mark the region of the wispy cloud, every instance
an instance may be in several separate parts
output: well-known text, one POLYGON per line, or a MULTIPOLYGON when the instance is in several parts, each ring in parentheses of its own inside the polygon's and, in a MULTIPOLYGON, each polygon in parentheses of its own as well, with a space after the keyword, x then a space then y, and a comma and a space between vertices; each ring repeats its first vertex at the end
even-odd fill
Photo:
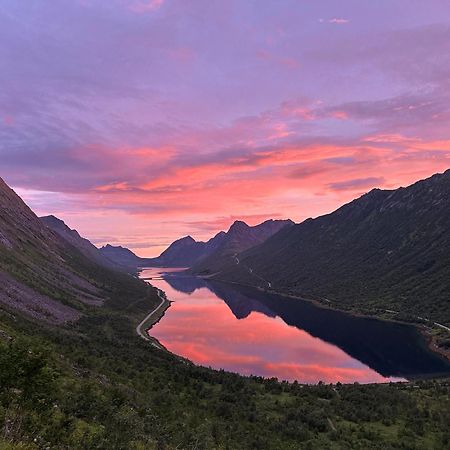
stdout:
POLYGON ((322 19, 319 19, 319 23, 325 23, 341 25, 347 24, 351 21, 348 19, 342 18, 338 18, 324 19, 320 18, 322 19))
POLYGON ((163 4, 165 0, 140 0, 142 1, 137 1, 130 4, 129 7, 130 10, 137 13, 141 13, 152 12, 158 10, 163 4))
POLYGON ((0 17, 0 48, 3 63, 0 72, 0 175, 20 190, 39 213, 59 213, 88 237, 116 236, 119 241, 144 245, 140 252, 154 254, 160 245, 192 231, 196 238, 205 239, 237 217, 254 221, 275 215, 300 221, 308 216, 326 213, 377 184, 391 189, 450 167, 450 22, 450 6, 441 2, 420 2, 401 17, 394 12, 403 6, 400 0, 393 0, 381 8, 374 1, 352 6, 351 23, 345 5, 331 11, 319 2, 306 11, 295 0, 267 1, 256 8, 252 2, 233 2, 114 0, 59 1, 30 10, 23 2, 5 0, 0 17), (125 239, 132 229, 134 239, 125 239))

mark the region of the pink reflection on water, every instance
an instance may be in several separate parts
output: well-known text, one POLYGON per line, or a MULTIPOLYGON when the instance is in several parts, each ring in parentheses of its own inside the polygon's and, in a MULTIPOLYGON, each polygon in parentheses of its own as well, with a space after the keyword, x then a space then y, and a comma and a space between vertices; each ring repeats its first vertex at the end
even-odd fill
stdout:
MULTIPOLYGON (((316 383, 320 380, 329 383, 341 382, 346 383, 356 382, 365 383, 389 381, 389 380, 350 356, 337 347, 312 336, 303 330, 288 325, 278 317, 273 318, 254 311, 244 319, 238 321, 225 303, 207 288, 201 288, 190 294, 183 293, 172 288, 165 280, 153 279, 151 283, 164 291, 173 302, 163 319, 150 330, 150 334, 156 338, 170 351, 187 358, 198 364, 240 373, 246 375, 257 375, 307 383, 316 383)), ((147 277, 156 275, 161 269, 147 269, 140 276, 147 277)))

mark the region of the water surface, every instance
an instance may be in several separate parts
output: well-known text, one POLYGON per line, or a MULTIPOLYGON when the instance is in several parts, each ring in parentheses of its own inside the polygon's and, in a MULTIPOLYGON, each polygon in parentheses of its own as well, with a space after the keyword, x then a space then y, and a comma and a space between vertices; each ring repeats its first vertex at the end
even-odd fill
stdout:
POLYGON ((173 302, 161 321, 150 330, 150 334, 159 340, 169 350, 198 364, 248 375, 256 375, 306 383, 329 382, 381 382, 450 374, 450 364, 438 355, 429 351, 424 339, 414 326, 352 316, 342 312, 321 308, 309 302, 267 293, 255 289, 175 274, 173 269, 145 269, 141 274, 141 278, 152 278, 151 283, 164 291, 173 302))

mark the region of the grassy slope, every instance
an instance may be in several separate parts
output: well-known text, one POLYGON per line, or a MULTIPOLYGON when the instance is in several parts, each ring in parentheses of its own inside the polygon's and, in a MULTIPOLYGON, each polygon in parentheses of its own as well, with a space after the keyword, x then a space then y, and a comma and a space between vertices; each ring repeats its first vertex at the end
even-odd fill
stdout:
POLYGON ((4 425, 0 439, 0 448, 138 449, 143 448, 241 449, 246 448, 282 449, 297 448, 444 448, 450 437, 447 426, 450 419, 450 387, 444 383, 426 382, 416 389, 409 386, 303 386, 240 376, 197 367, 166 353, 155 349, 134 334, 134 325, 158 300, 153 289, 128 277, 121 280, 104 280, 111 297, 104 307, 92 311, 77 323, 65 328, 46 327, 5 313, 0 316, 0 366, 0 419, 4 425))
MULTIPOLYGON (((0 449, 35 449, 39 448, 66 449, 173 449, 177 448, 214 449, 363 448, 401 448, 399 442, 406 448, 446 448, 450 439, 448 425, 450 418, 449 386, 445 383, 425 383, 415 390, 409 386, 303 386, 240 376, 198 367, 167 353, 159 351, 135 335, 135 326, 159 301, 154 289, 126 274, 116 273, 91 263, 73 247, 42 243, 49 248, 44 254, 38 241, 47 237, 36 222, 35 237, 26 234, 31 227, 23 228, 22 240, 13 252, 3 251, 1 268, 36 289, 82 310, 83 316, 78 322, 60 327, 34 322, 12 311, 0 310, 0 449), (81 306, 74 296, 61 288, 59 277, 51 278, 56 262, 51 254, 63 255, 62 269, 66 270, 92 285, 106 301, 103 307, 81 306), (33 276, 33 271, 38 266, 45 279, 33 276)), ((71 280, 65 279, 67 289, 72 290, 71 280)), ((30 216, 30 227, 35 220, 30 216)))
POLYGON ((218 278, 268 287, 256 274, 270 282, 275 290, 330 302, 334 307, 364 312, 379 309, 389 309, 412 315, 425 317, 450 326, 450 240, 448 232, 450 228, 450 170, 406 188, 393 191, 373 191, 328 215, 309 220, 280 232, 261 245, 239 255, 241 263, 220 274, 218 278), (249 272, 248 267, 253 268, 253 275, 249 272))

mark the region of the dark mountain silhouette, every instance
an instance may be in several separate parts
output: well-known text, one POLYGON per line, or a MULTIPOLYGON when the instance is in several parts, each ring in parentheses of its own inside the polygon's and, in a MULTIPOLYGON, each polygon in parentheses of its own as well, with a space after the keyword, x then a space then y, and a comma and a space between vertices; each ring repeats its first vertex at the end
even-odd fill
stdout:
POLYGON ((450 169, 442 174, 438 174, 405 188, 386 190, 375 189, 330 214, 283 229, 265 242, 238 255, 240 264, 223 265, 220 273, 215 276, 219 279, 243 283, 328 301, 337 307, 354 309, 383 308, 421 316, 450 325, 450 169))
POLYGON ((195 241, 190 235, 173 242, 159 257, 152 260, 152 265, 156 267, 190 267, 198 261, 206 257, 213 252, 220 244, 224 238, 225 234, 224 232, 220 232, 208 241, 207 242, 195 241))
POLYGON ((110 260, 103 255, 96 246, 92 244, 89 240, 82 237, 79 234, 75 229, 71 229, 66 225, 64 221, 52 215, 40 217, 40 220, 48 227, 60 235, 64 239, 78 249, 87 257, 98 264, 115 269, 120 269, 121 267, 110 260))
POLYGON ((199 274, 206 275, 213 274, 227 266, 233 266, 236 262, 236 255, 245 250, 260 244, 285 227, 290 227, 295 223, 290 220, 268 220, 260 224, 252 227, 241 221, 235 221, 223 237, 222 241, 212 253, 198 262, 191 268, 190 272, 194 274, 199 274))
POLYGON ((173 242, 160 256, 153 258, 141 258, 125 247, 119 246, 115 246, 108 244, 99 249, 101 254, 117 264, 133 269, 145 267, 189 267, 200 259, 205 257, 215 250, 221 243, 225 234, 221 232, 206 242, 196 241, 190 236, 183 237, 173 242))
POLYGON ((108 244, 99 249, 100 254, 106 258, 112 261, 116 264, 129 269, 130 270, 135 270, 140 267, 144 267, 151 264, 147 262, 152 259, 141 258, 134 254, 132 251, 125 247, 119 246, 115 246, 108 244))
POLYGON ((289 220, 269 220, 251 228, 243 221, 235 221, 227 232, 222 231, 206 242, 194 240, 191 236, 186 236, 175 241, 156 258, 140 258, 127 248, 119 246, 106 245, 100 249, 101 254, 118 264, 129 268, 152 267, 192 267, 195 273, 212 273, 216 266, 233 261, 233 255, 262 242, 285 226, 294 224, 289 220))

